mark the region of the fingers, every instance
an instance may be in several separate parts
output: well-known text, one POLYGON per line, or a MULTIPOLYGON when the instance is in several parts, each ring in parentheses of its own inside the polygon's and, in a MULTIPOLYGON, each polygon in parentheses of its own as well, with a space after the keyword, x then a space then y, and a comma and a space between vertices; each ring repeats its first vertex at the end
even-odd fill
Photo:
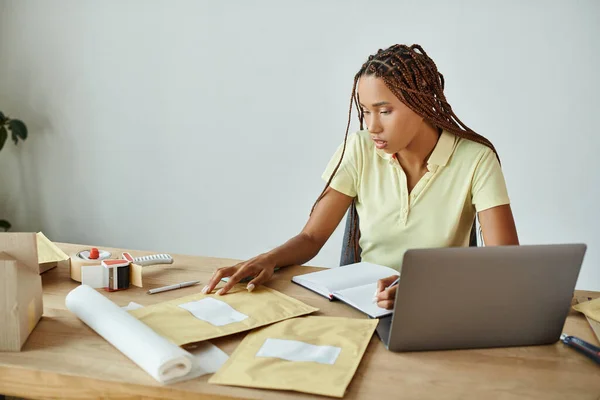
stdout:
POLYGON ((252 291, 255 287, 264 283, 270 279, 274 272, 274 266, 257 261, 256 258, 245 262, 239 263, 234 266, 221 268, 217 269, 209 281, 207 285, 203 288, 202 293, 206 294, 211 293, 214 289, 224 277, 229 277, 228 281, 222 288, 217 291, 216 295, 224 295, 243 279, 253 277, 247 286, 247 290, 252 291))
POLYGON ((377 283, 377 289, 375 295, 376 295, 384 290, 385 290, 386 285, 385 284, 384 279, 380 279, 377 283))
POLYGON ((393 306, 395 299, 398 286, 394 284, 394 286, 377 294, 376 300, 378 307, 389 309, 393 308, 393 306))
POLYGON ((221 289, 217 291, 216 295, 223 295, 227 293, 232 288, 243 279, 247 277, 255 275, 259 271, 254 267, 249 267, 247 263, 238 268, 237 272, 230 276, 228 281, 221 289))
POLYGON ((378 298, 379 294, 383 292, 391 285, 395 282, 398 277, 397 275, 393 275, 393 276, 388 277, 378 280, 377 285, 377 287, 375 291, 373 299, 373 303, 377 303, 379 299, 378 298))
POLYGON ((389 295, 391 300, 394 301, 396 297, 396 293, 398 288, 398 285, 395 285, 388 289, 387 291, 389 295))
POLYGON ((394 301, 392 300, 386 300, 382 301, 377 302, 377 306, 381 308, 390 310, 393 309, 394 303, 394 301))
POLYGON ((398 275, 393 275, 391 276, 383 279, 381 280, 385 283, 386 287, 391 285, 395 282, 398 277, 398 275))
POLYGON ((389 289, 385 290, 381 292, 376 296, 378 301, 389 300, 393 300, 395 297, 396 288, 395 286, 389 289))
POLYGON ((259 274, 259 275, 254 278, 247 286, 247 291, 251 292, 258 286, 265 283, 272 277, 273 273, 273 272, 268 269, 263 269, 259 274))
POLYGON ((388 277, 381 279, 377 282, 377 293, 382 292, 398 278, 398 275, 393 275, 388 277))
POLYGON ((233 275, 236 271, 239 264, 231 267, 225 267, 217 269, 207 284, 202 290, 202 293, 206 294, 210 293, 223 277, 227 277, 233 275))

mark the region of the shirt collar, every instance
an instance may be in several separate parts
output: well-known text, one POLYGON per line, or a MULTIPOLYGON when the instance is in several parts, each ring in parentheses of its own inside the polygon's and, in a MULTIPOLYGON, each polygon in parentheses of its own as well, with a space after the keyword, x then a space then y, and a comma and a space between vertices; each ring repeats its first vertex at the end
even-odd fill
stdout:
MULTIPOLYGON (((428 167, 439 166, 446 166, 450 157, 454 151, 457 137, 453 134, 444 130, 440 136, 428 160, 428 167)), ((375 148, 376 153, 381 157, 391 162, 396 160, 395 154, 390 154, 380 149, 375 148)))

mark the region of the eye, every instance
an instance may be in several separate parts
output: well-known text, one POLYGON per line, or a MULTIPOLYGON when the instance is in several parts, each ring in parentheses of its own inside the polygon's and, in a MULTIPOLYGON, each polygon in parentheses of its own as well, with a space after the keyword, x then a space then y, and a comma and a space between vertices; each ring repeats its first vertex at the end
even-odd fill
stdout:
POLYGON ((371 113, 367 110, 363 110, 365 109, 361 110, 363 114, 367 115, 371 113))
POLYGON ((392 112, 388 110, 383 110, 379 112, 382 114, 386 114, 384 115, 389 114, 392 112))

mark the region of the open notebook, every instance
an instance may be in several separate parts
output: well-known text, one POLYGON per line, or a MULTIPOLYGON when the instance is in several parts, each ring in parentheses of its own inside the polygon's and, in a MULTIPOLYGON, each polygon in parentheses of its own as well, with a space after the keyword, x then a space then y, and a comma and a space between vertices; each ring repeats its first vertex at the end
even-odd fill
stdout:
POLYGON ((332 300, 335 298, 344 302, 373 318, 378 318, 392 314, 392 310, 388 310, 380 308, 372 301, 377 288, 377 281, 384 278, 394 275, 399 275, 398 271, 391 268, 366 262, 357 263, 293 277, 292 282, 296 283, 332 300))

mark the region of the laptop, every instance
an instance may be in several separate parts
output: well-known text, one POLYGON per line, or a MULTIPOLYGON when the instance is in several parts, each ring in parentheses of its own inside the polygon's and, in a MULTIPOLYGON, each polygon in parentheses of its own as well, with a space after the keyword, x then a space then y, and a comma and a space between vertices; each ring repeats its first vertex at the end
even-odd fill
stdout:
POLYGON ((576 283, 587 247, 583 244, 558 244, 554 245, 537 245, 420 249, 409 250, 405 253, 400 280, 396 295, 393 315, 380 319, 376 333, 390 351, 412 351, 483 348, 550 344, 559 340, 570 306, 576 283))

